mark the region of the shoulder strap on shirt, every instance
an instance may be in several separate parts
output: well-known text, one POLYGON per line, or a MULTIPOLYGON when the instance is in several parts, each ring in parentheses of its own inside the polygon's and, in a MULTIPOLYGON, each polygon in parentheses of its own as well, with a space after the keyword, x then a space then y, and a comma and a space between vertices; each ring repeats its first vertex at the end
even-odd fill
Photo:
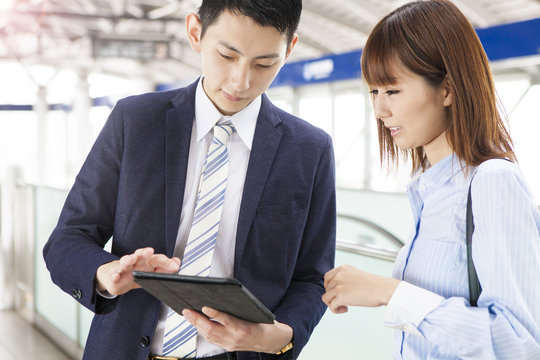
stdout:
POLYGON ((466 232, 467 254, 468 275, 469 291, 469 299, 471 306, 476 307, 479 296, 482 290, 480 283, 477 276, 476 270, 473 263, 472 254, 472 236, 474 229, 474 221, 472 211, 472 201, 471 196, 472 178, 468 191, 467 205, 466 216, 466 232))
MULTIPOLYGON (((467 205, 466 218, 466 232, 467 254, 468 277, 469 289, 469 295, 470 305, 476 307, 478 299, 482 290, 481 285, 478 279, 475 267, 474 266, 472 256, 472 236, 474 229, 474 220, 472 212, 472 202, 471 193, 472 181, 477 172, 472 175, 468 191, 467 205)), ((499 158, 505 160, 512 162, 508 158, 499 158)))

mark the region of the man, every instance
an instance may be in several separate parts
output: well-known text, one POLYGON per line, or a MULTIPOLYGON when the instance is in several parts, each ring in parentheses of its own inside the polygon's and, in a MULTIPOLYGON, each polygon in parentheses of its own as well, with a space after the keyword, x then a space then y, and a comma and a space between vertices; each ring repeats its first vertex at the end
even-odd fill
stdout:
POLYGON ((44 249, 44 256, 54 282, 88 308, 96 313, 85 349, 84 359, 156 359, 167 358, 257 359, 296 358, 326 309, 321 300, 324 273, 333 267, 335 248, 335 192, 333 152, 330 137, 320 130, 274 107, 263 93, 278 73, 297 41, 295 33, 301 13, 301 0, 203 0, 198 15, 190 14, 185 21, 192 50, 201 53, 203 77, 188 87, 168 92, 147 94, 119 100, 83 166, 67 199, 58 224, 44 249), (204 315, 187 309, 181 314, 169 313, 168 308, 136 285, 131 275, 133 270, 175 273, 188 263, 188 250, 198 238, 199 218, 209 182, 216 174, 208 170, 225 166, 218 183, 223 187, 209 211, 218 221, 201 233, 212 231, 207 267, 195 274, 206 276, 233 277, 239 280, 277 316, 274 324, 253 324, 209 308, 203 308, 204 315), (112 235, 113 239, 111 254, 102 249, 112 235), (213 146, 219 146, 220 161, 211 160, 216 153, 213 146))

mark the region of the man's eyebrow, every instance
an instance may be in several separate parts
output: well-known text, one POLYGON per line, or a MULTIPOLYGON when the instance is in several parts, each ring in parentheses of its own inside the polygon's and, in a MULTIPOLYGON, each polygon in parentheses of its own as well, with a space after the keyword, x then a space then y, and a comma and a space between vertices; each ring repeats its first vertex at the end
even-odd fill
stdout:
MULTIPOLYGON (((241 51, 236 48, 228 43, 224 41, 219 41, 218 44, 228 49, 241 55, 244 55, 241 51)), ((269 59, 278 58, 280 55, 277 53, 269 53, 271 54, 266 54, 259 56, 256 57, 256 59, 269 59)))

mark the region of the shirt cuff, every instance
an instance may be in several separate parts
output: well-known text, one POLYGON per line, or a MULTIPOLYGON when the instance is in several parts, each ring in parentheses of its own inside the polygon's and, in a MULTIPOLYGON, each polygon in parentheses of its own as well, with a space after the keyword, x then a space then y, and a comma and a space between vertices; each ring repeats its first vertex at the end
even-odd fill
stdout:
POLYGON ((391 297, 386 310, 384 322, 385 326, 420 336, 423 336, 418 329, 418 327, 425 317, 436 308, 444 301, 444 297, 424 289, 408 283, 402 280, 391 297))
POLYGON ((101 291, 96 288, 95 290, 98 295, 104 298, 109 299, 113 299, 117 297, 117 295, 113 295, 109 293, 109 292, 105 290, 106 291, 101 291))

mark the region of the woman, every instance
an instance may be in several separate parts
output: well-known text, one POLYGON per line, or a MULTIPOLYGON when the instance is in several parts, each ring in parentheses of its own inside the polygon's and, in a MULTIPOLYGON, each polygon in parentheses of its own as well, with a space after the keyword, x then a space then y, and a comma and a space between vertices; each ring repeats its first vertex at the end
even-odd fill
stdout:
POLYGON ((540 216, 534 200, 515 161, 511 140, 497 109, 494 86, 487 58, 473 28, 461 12, 449 1, 433 0, 413 2, 400 7, 382 19, 370 34, 362 55, 362 74, 371 91, 379 133, 381 162, 397 165, 401 153, 410 159, 415 176, 407 189, 415 220, 415 231, 397 257, 392 279, 367 273, 348 265, 331 270, 325 276, 326 292, 322 299, 334 313, 345 313, 348 306, 387 306, 385 324, 396 329, 395 359, 540 359, 540 216), (470 306, 467 270, 466 234, 466 207, 469 184, 472 192, 472 210, 475 225, 472 244, 472 256, 482 290, 476 307, 470 306))

